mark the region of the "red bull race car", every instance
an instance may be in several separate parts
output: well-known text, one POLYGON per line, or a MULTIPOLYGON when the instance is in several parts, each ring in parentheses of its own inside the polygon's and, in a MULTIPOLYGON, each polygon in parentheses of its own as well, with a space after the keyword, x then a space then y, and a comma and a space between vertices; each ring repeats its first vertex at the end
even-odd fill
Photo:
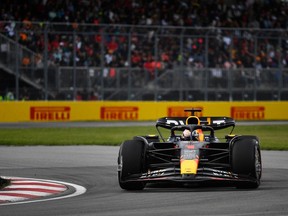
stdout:
POLYGON ((190 112, 190 116, 186 117, 164 117, 157 120, 156 125, 156 129, 159 135, 136 136, 129 140, 124 141, 119 148, 118 163, 118 181, 121 188, 127 190, 140 190, 144 189, 147 183, 158 183, 171 182, 187 184, 191 183, 212 182, 224 182, 239 188, 246 188, 255 189, 259 187, 262 173, 262 166, 260 146, 260 142, 257 136, 251 135, 233 135, 232 133, 235 126, 235 120, 229 117, 199 117, 194 114, 202 110, 196 109, 188 109, 184 111, 190 112), (231 131, 221 140, 215 136, 215 131, 231 127, 231 131))

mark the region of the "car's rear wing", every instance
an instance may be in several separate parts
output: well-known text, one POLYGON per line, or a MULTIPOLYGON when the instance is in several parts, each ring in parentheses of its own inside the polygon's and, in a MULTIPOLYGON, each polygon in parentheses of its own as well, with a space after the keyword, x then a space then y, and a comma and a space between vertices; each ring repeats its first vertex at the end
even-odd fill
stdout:
POLYGON ((165 128, 170 129, 175 126, 192 124, 209 126, 213 128, 215 130, 222 129, 230 127, 235 127, 235 121, 233 118, 229 117, 204 117, 191 116, 187 117, 165 117, 159 118, 156 122, 156 127, 161 127, 165 128))

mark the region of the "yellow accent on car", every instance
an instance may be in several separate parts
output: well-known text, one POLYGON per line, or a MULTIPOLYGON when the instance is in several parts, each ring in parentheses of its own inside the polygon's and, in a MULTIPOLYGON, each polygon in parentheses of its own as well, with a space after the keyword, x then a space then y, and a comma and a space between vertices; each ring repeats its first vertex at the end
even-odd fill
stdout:
POLYGON ((195 160, 185 160, 181 161, 181 174, 195 174, 197 173, 198 165, 198 159, 193 159, 195 160))

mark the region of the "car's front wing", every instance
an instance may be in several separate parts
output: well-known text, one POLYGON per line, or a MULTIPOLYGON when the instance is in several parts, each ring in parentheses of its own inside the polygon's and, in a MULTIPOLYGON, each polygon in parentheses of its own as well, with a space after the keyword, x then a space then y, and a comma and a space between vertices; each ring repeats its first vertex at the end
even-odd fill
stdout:
POLYGON ((132 175, 124 181, 131 181, 154 182, 174 182, 191 183, 195 182, 214 181, 228 181, 232 182, 241 181, 241 182, 246 181, 255 181, 255 179, 248 176, 240 176, 231 172, 220 170, 209 168, 198 168, 197 173, 198 174, 188 174, 190 175, 184 174, 180 174, 180 169, 178 168, 165 168, 167 169, 162 169, 151 171, 146 172, 148 173, 143 173, 140 175, 132 175))

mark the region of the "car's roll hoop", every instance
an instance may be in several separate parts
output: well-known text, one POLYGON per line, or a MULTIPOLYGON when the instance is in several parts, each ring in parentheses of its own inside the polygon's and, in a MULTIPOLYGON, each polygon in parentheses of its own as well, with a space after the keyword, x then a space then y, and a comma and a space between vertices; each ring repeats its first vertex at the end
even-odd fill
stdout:
MULTIPOLYGON (((214 130, 211 126, 201 125, 194 125, 191 124, 187 125, 183 125, 175 126, 171 128, 171 136, 175 136, 175 131, 179 130, 182 131, 186 129, 190 131, 198 130, 199 129, 205 131, 210 131, 210 136, 213 140, 215 137, 214 130)), ((190 135, 192 136, 192 132, 190 135)), ((192 137, 190 138, 192 141, 192 137)))

